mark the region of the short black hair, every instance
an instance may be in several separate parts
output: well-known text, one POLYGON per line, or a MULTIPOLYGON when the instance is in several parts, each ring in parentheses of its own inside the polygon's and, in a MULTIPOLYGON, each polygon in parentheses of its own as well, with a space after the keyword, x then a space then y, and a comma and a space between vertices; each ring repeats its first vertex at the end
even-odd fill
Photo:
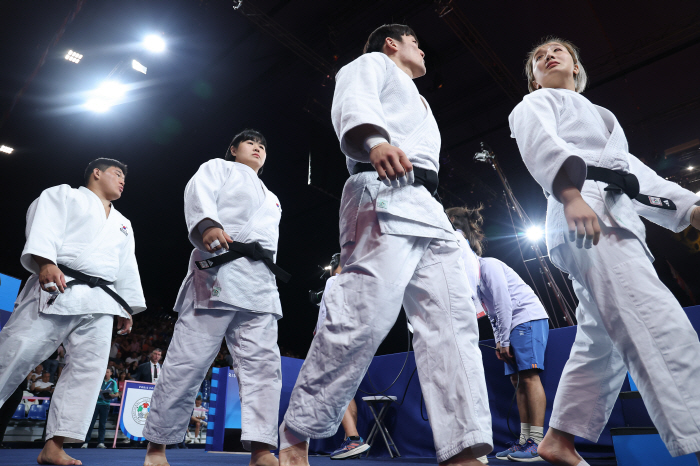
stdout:
POLYGON ((412 36, 418 40, 414 31, 408 26, 400 24, 385 24, 374 30, 370 35, 363 49, 363 53, 378 52, 383 52, 383 47, 385 43, 385 39, 389 37, 395 40, 403 41, 403 36, 412 36))
POLYGON ((235 146, 237 148, 241 142, 249 140, 256 142, 265 146, 266 151, 268 147, 266 139, 262 133, 256 130, 252 129, 245 129, 236 135, 235 135, 231 142, 228 146, 226 152, 225 159, 231 161, 235 161, 235 156, 232 155, 230 149, 235 146))
POLYGON ((84 176, 84 185, 87 186, 90 180, 90 178, 95 168, 97 168, 101 171, 104 171, 111 167, 115 167, 119 168, 123 173, 125 177, 127 173, 127 165, 121 162, 114 159, 106 158, 98 158, 89 163, 85 171, 84 176))

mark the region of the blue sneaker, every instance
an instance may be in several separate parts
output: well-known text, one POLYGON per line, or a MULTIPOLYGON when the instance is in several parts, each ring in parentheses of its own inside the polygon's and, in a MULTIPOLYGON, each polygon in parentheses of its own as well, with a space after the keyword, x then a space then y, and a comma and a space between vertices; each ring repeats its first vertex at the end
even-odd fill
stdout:
POLYGON ((533 462, 544 461, 538 454, 537 450, 538 446, 530 437, 526 443, 522 446, 520 451, 517 451, 508 455, 508 459, 512 461, 521 462, 533 462))
POLYGON ((329 457, 333 460, 348 459, 358 457, 369 449, 370 445, 366 444, 361 437, 356 437, 354 438, 348 437, 341 445, 339 449, 335 450, 329 457))
POLYGON ((508 459, 508 455, 512 453, 520 451, 522 449, 522 445, 520 444, 518 440, 516 440, 516 441, 512 443, 510 447, 506 450, 500 452, 495 455, 496 459, 506 460, 508 459))

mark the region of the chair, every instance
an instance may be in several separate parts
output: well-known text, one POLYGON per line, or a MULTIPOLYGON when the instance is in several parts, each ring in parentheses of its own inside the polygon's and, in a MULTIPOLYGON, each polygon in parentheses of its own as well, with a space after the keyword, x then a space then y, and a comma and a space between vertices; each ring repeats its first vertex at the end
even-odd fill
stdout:
POLYGON ((47 410, 46 405, 32 405, 29 410, 27 417, 27 419, 41 421, 46 421, 47 417, 47 410))
POLYGON ((400 453, 388 431, 383 423, 383 421, 388 411, 389 406, 398 399, 394 396, 368 396, 361 398, 368 406, 374 418, 375 422, 367 438, 367 443, 371 447, 367 451, 368 456, 377 433, 378 432, 381 434, 391 458, 395 456, 400 457, 400 453), (374 408, 379 406, 381 405, 378 415, 374 408), (391 446, 395 450, 396 455, 393 454, 391 446))
POLYGON ((18 420, 22 420, 26 418, 25 416, 26 414, 25 405, 20 403, 17 407, 11 419, 18 420))

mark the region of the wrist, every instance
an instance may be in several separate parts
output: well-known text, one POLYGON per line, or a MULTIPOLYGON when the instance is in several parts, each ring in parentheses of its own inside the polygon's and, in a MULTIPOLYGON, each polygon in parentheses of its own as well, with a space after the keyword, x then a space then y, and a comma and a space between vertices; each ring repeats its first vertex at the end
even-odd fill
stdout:
POLYGON ((389 143, 387 139, 380 134, 373 134, 364 139, 364 148, 369 154, 376 147, 380 145, 389 143))
POLYGON ((571 186, 562 189, 559 193, 558 199, 562 204, 566 205, 570 203, 575 200, 582 199, 581 192, 575 187, 571 186))

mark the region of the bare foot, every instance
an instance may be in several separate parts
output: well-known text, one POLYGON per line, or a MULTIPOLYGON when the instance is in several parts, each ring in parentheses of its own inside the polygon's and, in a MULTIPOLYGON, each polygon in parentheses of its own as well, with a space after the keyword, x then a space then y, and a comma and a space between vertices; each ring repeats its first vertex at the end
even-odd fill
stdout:
POLYGON ((440 466, 483 466, 483 464, 476 458, 472 452, 471 448, 467 448, 460 453, 454 456, 443 462, 439 463, 440 466))
POLYGON ((146 455, 144 462, 144 466, 170 466, 167 460, 165 451, 166 449, 165 445, 149 442, 146 455))
POLYGON ((82 465, 82 462, 71 457, 63 450, 63 437, 55 437, 48 440, 37 458, 37 463, 43 465, 82 465))
POLYGON ((575 449, 573 435, 550 427, 542 442, 538 446, 538 452, 539 456, 549 462, 559 466, 577 466, 583 459, 578 454, 575 449))
POLYGON ((279 466, 309 466, 308 457, 308 442, 302 442, 284 449, 279 452, 279 466))
POLYGON ((253 450, 251 454, 251 458, 249 466, 279 466, 279 461, 269 450, 257 451, 253 450))

